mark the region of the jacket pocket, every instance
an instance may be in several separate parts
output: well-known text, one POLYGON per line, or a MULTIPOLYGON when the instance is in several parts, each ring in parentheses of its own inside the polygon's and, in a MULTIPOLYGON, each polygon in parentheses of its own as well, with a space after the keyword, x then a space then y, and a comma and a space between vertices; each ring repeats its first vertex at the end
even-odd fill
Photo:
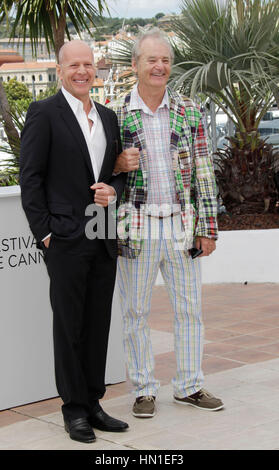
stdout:
POLYGON ((49 223, 50 231, 54 234, 58 236, 66 237, 72 235, 75 231, 79 229, 80 222, 78 218, 74 214, 73 208, 71 204, 51 202, 48 205, 50 213, 50 219, 49 223))
POLYGON ((64 215, 72 215, 73 213, 73 208, 70 204, 64 203, 59 203, 51 202, 49 203, 48 204, 49 210, 51 214, 64 215))

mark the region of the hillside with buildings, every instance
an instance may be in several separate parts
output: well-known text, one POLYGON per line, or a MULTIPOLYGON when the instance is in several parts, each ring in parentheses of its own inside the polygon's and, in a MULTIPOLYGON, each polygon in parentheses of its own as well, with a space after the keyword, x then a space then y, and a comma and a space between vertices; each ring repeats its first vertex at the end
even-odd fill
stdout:
MULTIPOLYGON (((171 38, 173 34, 170 30, 170 25, 171 17, 158 13, 154 18, 148 19, 134 18, 130 19, 116 18, 104 18, 100 20, 96 26, 91 28, 92 37, 87 33, 82 34, 82 39, 88 43, 94 50, 94 54, 96 67, 96 78, 91 91, 91 95, 93 99, 101 103, 105 103, 111 100, 117 94, 123 90, 125 81, 130 75, 125 68, 117 68, 112 64, 111 59, 112 52, 117 44, 118 40, 126 40, 133 39, 141 27, 147 29, 153 26, 156 26, 166 31, 171 38)), ((27 37, 24 47, 22 39, 16 38, 12 43, 9 38, 5 37, 3 27, 0 31, 0 81, 7 83, 13 78, 19 82, 25 84, 35 99, 42 93, 55 84, 57 80, 56 74, 55 57, 54 52, 48 53, 46 41, 42 39, 39 44, 36 58, 33 57, 31 42, 27 37)), ((72 39, 79 37, 72 33, 72 39)), ((69 29, 71 32, 71 25, 68 24, 69 29)))

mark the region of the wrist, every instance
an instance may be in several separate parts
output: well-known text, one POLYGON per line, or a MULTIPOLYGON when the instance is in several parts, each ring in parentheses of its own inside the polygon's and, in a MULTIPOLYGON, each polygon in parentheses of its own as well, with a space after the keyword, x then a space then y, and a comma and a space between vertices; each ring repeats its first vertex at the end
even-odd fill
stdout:
POLYGON ((116 160, 114 168, 113 173, 116 173, 117 174, 121 172, 121 171, 118 161, 116 160))

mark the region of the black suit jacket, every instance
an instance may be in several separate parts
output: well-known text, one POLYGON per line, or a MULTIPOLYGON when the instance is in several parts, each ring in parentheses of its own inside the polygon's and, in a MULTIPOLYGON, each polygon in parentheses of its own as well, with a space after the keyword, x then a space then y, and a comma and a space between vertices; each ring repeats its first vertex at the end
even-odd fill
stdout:
MULTIPOLYGON (((42 239, 51 232, 58 237, 74 238, 81 235, 88 220, 85 216, 86 207, 94 202, 94 192, 89 188, 95 181, 90 157, 84 136, 76 118, 62 92, 60 90, 57 94, 45 100, 32 103, 28 110, 24 128, 21 135, 20 178, 22 204, 31 228, 40 248, 42 239)), ((97 110, 102 121, 107 141, 107 145, 102 167, 98 181, 111 185, 115 188, 119 202, 124 186, 126 177, 123 173, 117 176, 112 176, 116 157, 121 151, 121 142, 117 118, 114 112, 99 103, 95 103, 97 110)), ((104 240, 109 253, 113 257, 117 257, 117 244, 115 239, 104 240)))

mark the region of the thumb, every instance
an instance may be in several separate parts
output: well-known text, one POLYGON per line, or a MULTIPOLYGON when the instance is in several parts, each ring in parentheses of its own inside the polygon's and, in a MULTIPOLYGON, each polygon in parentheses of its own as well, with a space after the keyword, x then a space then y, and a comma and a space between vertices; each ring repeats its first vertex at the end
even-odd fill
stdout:
POLYGON ((197 238, 195 242, 195 244, 196 248, 201 249, 202 242, 200 238, 197 238))
POLYGON ((95 184, 89 187, 93 190, 94 190, 98 189, 103 188, 105 184, 101 182, 97 182, 99 183, 95 183, 95 184))

